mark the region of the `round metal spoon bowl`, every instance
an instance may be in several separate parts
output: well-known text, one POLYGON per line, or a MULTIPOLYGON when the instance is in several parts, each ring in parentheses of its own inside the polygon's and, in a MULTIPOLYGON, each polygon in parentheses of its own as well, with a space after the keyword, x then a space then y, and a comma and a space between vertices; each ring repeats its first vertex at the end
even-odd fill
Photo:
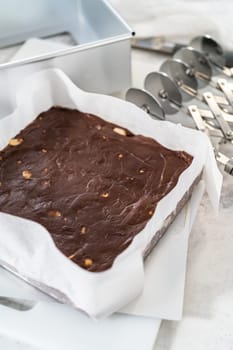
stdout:
POLYGON ((182 96, 179 90, 175 84, 167 74, 160 72, 152 72, 147 75, 145 79, 144 85, 145 89, 151 93, 160 103, 165 113, 169 115, 176 114, 182 106, 182 96))
POLYGON ((130 102, 134 104, 148 113, 152 118, 156 119, 165 120, 165 116, 164 111, 162 107, 155 97, 153 96, 148 92, 142 89, 135 88, 131 88, 127 90, 125 98, 128 102, 130 102))

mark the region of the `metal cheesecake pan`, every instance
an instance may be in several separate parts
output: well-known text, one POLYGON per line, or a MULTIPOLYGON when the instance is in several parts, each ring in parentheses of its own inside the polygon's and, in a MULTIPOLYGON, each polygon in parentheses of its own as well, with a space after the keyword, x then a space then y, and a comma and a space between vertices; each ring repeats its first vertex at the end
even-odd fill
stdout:
POLYGON ((74 85, 71 81, 60 69, 48 69, 36 73, 24 80, 15 97, 16 107, 13 113, 0 120, 0 149, 4 148, 12 137, 34 120, 37 115, 53 106, 58 105, 77 109, 100 116, 105 120, 130 130, 135 134, 140 134, 153 138, 165 146, 175 150, 184 150, 193 156, 192 164, 182 174, 177 184, 172 191, 159 202, 154 213, 143 230, 135 237, 133 241, 115 260, 111 268, 103 272, 95 273, 83 269, 64 256, 55 246, 47 230, 36 222, 0 212, 0 264, 41 290, 59 300, 72 305, 84 311, 92 317, 97 318, 105 317, 120 309, 134 299, 142 292, 144 283, 144 259, 164 233, 164 229, 169 225, 190 195, 194 185, 200 178, 201 173, 204 167, 206 187, 211 200, 217 205, 220 196, 219 175, 211 146, 205 134, 163 121, 154 121, 147 113, 128 102, 107 95, 86 92, 74 85))
POLYGON ((30 38, 55 38, 65 34, 69 39, 69 46, 43 54, 0 64, 0 117, 10 113, 14 108, 14 97, 21 80, 33 72, 48 68, 58 68, 65 72, 72 80, 76 84, 84 90, 102 93, 113 93, 129 87, 131 78, 130 55, 130 40, 132 36, 132 30, 111 6, 107 1, 103 0, 18 0, 0 1, 0 51, 13 46, 18 47, 30 38))

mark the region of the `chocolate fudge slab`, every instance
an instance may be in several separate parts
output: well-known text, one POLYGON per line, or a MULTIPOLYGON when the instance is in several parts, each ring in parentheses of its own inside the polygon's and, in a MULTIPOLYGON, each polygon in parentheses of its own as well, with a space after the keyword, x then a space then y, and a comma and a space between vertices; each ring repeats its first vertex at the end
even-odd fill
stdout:
POLYGON ((54 107, 42 113, 14 138, 9 141, 9 145, 0 152, 0 211, 32 220, 41 224, 48 230, 59 250, 74 262, 85 269, 96 272, 103 271, 111 267, 116 257, 129 246, 135 236, 144 228, 156 209, 157 203, 175 187, 180 175, 192 164, 192 156, 182 151, 169 150, 151 138, 133 134, 124 128, 105 121, 97 116, 61 107, 54 107))

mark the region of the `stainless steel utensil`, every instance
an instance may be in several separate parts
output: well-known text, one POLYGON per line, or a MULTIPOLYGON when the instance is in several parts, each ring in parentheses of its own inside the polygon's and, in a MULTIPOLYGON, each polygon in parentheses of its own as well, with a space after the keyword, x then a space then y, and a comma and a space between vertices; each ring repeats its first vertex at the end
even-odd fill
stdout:
POLYGON ((27 311, 33 308, 36 304, 37 303, 32 301, 21 299, 13 298, 0 296, 0 305, 14 309, 18 311, 27 311))
POLYGON ((217 152, 216 156, 216 160, 221 164, 224 166, 224 171, 233 176, 233 157, 231 158, 228 157, 220 152, 217 152))
POLYGON ((165 120, 165 116, 164 111, 162 107, 155 97, 145 90, 135 88, 131 88, 129 89, 128 89, 125 96, 126 100, 136 105, 148 113, 154 118, 162 120, 165 120))
POLYGON ((185 96, 187 95, 191 99, 195 98, 207 105, 215 118, 218 124, 222 131, 224 136, 227 140, 232 141, 233 139, 233 134, 232 130, 225 119, 225 116, 219 107, 219 103, 224 104, 222 103, 229 104, 226 100, 222 99, 221 96, 215 96, 210 92, 206 92, 202 94, 198 93, 197 86, 198 86, 197 81, 193 73, 189 70, 189 66, 180 61, 176 60, 167 60, 161 65, 160 69, 168 74, 183 94, 185 96))
POLYGON ((191 108, 184 106, 182 96, 178 88, 175 84, 167 74, 162 72, 151 72, 146 76, 144 84, 146 90, 147 90, 154 96, 158 99, 164 109, 165 115, 170 115, 176 113, 180 111, 187 117, 192 117, 194 123, 194 127, 202 131, 206 130, 206 125, 202 117, 202 113, 197 107, 191 106, 191 108))
POLYGON ((209 80, 210 82, 212 77, 221 75, 223 77, 230 78, 233 76, 232 75, 229 68, 226 68, 228 71, 221 69, 217 66, 213 64, 214 63, 207 58, 203 53, 190 46, 189 46, 182 48, 176 52, 173 56, 173 58, 178 59, 185 63, 194 68, 200 79, 205 80, 207 80, 207 85, 209 80))
POLYGON ((230 77, 233 76, 233 69, 231 68, 226 67, 226 58, 224 55, 224 50, 220 44, 213 38, 209 35, 206 35, 202 36, 198 36, 193 38, 190 42, 190 46, 197 50, 198 51, 202 52, 208 59, 217 69, 217 71, 220 71, 226 75, 230 77))
POLYGON ((223 96, 216 95, 215 97, 216 101, 226 109, 226 107, 228 104, 232 107, 230 111, 233 111, 233 86, 226 80, 221 78, 214 80, 212 78, 212 71, 211 67, 208 62, 202 54, 189 48, 181 49, 177 54, 177 56, 181 55, 184 59, 172 59, 164 61, 160 67, 160 71, 165 72, 170 76, 178 83, 181 82, 194 90, 201 89, 209 86, 211 87, 223 96))
MULTIPOLYGON (((202 111, 197 108, 197 106, 188 106, 186 109, 182 104, 182 98, 180 94, 179 96, 179 91, 173 83, 170 84, 169 79, 166 75, 158 72, 154 72, 149 74, 149 78, 145 80, 145 87, 150 88, 151 74, 155 74, 159 77, 158 81, 157 88, 152 90, 152 94, 148 94, 147 91, 134 88, 129 89, 126 93, 126 100, 133 103, 144 110, 154 118, 155 118, 156 114, 151 115, 150 110, 156 108, 165 108, 164 112, 162 114, 164 118, 165 110, 169 113, 173 115, 177 113, 177 109, 178 105, 187 116, 191 116, 194 120, 195 128, 203 132, 212 137, 211 139, 213 142, 213 138, 219 139, 219 134, 216 134, 216 129, 207 126, 202 117, 202 111), (164 87, 166 81, 166 87, 169 86, 167 91, 164 87), (169 90, 173 85, 174 91, 169 90), (158 88, 162 88, 159 94, 158 92, 158 88), (157 94, 152 97, 153 92, 157 94)), ((223 164, 224 160, 224 171, 233 176, 233 159, 228 158, 217 150, 218 146, 218 141, 213 144, 216 155, 216 159, 219 163, 223 164)), ((211 111, 204 111, 204 114, 210 112, 211 111)), ((161 119, 160 115, 157 119, 161 119)), ((154 80, 152 76, 152 83, 154 80)))
POLYGON ((156 72, 151 72, 146 76, 144 84, 145 89, 151 93, 160 103, 163 109, 165 114, 169 114, 170 115, 175 114, 179 111, 182 106, 182 97, 180 92, 173 81, 164 73, 156 72))
POLYGON ((208 35, 194 37, 188 44, 184 44, 172 42, 168 40, 165 36, 158 36, 139 38, 134 38, 132 41, 132 47, 135 48, 149 51, 173 56, 180 48, 188 46, 195 48, 206 55, 212 61, 215 66, 220 68, 220 70, 223 66, 226 71, 230 68, 230 72, 226 75, 231 75, 233 64, 233 51, 225 51, 222 47, 215 39, 208 35))
POLYGON ((172 55, 184 45, 175 43, 167 40, 166 37, 162 36, 152 36, 154 37, 136 38, 136 37, 131 40, 131 44, 133 48, 141 49, 145 50, 159 53, 172 55))

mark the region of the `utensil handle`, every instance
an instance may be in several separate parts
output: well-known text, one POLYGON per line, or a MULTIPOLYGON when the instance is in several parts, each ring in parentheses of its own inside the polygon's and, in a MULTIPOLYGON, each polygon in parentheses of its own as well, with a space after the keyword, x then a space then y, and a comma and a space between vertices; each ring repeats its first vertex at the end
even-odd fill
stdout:
POLYGON ((229 125, 224 118, 222 114, 222 112, 214 98, 212 94, 213 93, 207 92, 202 94, 204 95, 203 96, 207 105, 208 105, 210 109, 218 123, 223 133, 223 134, 227 140, 232 140, 233 138, 233 133, 229 125))
POLYGON ((224 54, 225 60, 226 58, 226 64, 225 62, 226 67, 231 68, 233 67, 233 51, 225 51, 224 54))
POLYGON ((204 122, 200 113, 197 107, 198 106, 193 105, 189 105, 191 106, 188 106, 188 110, 194 121, 197 129, 206 133, 208 133, 205 126, 205 122, 204 122))
POLYGON ((151 51, 155 52, 164 53, 162 54, 172 55, 177 51, 183 47, 187 46, 182 44, 167 41, 165 37, 159 36, 158 37, 154 36, 156 37, 137 38, 133 38, 132 41, 132 47, 134 48, 151 51))
POLYGON ((233 158, 231 158, 226 164, 224 168, 224 171, 233 176, 233 158))
POLYGON ((231 88, 226 79, 218 79, 217 83, 221 91, 223 92, 227 99, 229 104, 233 107, 233 92, 231 88))

